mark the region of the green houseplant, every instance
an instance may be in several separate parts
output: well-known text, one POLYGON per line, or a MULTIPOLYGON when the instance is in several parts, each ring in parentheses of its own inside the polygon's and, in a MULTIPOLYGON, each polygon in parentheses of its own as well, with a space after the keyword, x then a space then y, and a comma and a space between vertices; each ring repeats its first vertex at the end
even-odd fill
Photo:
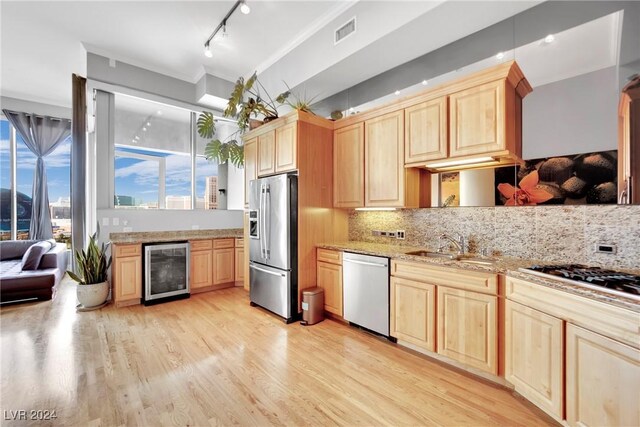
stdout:
POLYGON ((106 301, 109 292, 108 273, 111 262, 111 257, 106 255, 106 250, 108 246, 103 243, 100 247, 97 243, 97 234, 93 234, 89 240, 89 244, 86 250, 77 250, 75 255, 77 274, 71 271, 66 271, 74 281, 78 282, 77 293, 77 297, 82 307, 87 308, 101 306, 106 301))

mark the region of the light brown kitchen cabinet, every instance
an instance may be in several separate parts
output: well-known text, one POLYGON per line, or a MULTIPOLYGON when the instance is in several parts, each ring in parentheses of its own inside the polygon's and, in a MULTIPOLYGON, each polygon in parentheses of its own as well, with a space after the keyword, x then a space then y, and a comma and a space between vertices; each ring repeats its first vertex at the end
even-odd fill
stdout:
POLYGON ((567 328, 566 355, 566 379, 567 423, 572 426, 640 426, 640 350, 574 325, 568 323, 567 328))
POLYGON ((365 130, 365 206, 378 207, 403 207, 405 200, 404 135, 404 111, 398 111, 366 121, 365 130))
POLYGON ((273 130, 257 136, 257 150, 258 154, 257 159, 257 174, 259 177, 276 173, 275 172, 275 130, 273 130))
POLYGON ((214 269, 213 260, 213 251, 211 248, 202 250, 194 250, 193 247, 190 253, 190 285, 192 292, 205 287, 213 286, 213 273, 214 269))
POLYGON ((244 226, 243 235, 243 247, 246 251, 246 255, 243 261, 243 274, 244 280, 243 287, 246 291, 250 291, 250 278, 249 267, 250 255, 249 257, 250 249, 249 224, 249 212, 245 211, 243 215, 243 228, 244 226))
POLYGON ((339 316, 343 316, 343 292, 342 269, 342 252, 320 248, 317 248, 317 286, 324 288, 324 307, 325 311, 335 314, 339 316))
POLYGON ((297 122, 293 122, 275 129, 275 172, 278 173, 292 171, 297 169, 297 122))
POLYGON ((512 301, 507 300, 505 306, 505 379, 515 386, 516 391, 559 421, 563 420, 563 411, 564 393, 563 380, 564 376, 563 359, 564 328, 562 320, 512 301))
POLYGON ((448 134, 447 124, 448 125, 447 97, 444 96, 415 105, 405 109, 405 157, 404 161, 405 165, 420 164, 426 161, 443 159, 447 158, 448 134))
POLYGON ((390 306, 390 335, 396 338, 407 342, 432 352, 436 352, 436 315, 435 310, 436 286, 429 284, 395 277, 391 277, 390 306))
POLYGON ((333 186, 334 206, 342 208, 364 207, 364 191, 365 186, 364 177, 364 123, 361 122, 344 128, 338 129, 334 131, 333 145, 333 186))
POLYGON ((437 290, 437 321, 438 327, 437 352, 443 355, 472 367, 497 375, 498 371, 497 356, 498 349, 497 334, 497 296, 490 295, 439 286, 437 290))
POLYGON ((450 157, 488 153, 506 149, 505 131, 504 127, 505 119, 505 83, 503 79, 455 93, 450 96, 450 134, 451 138, 450 149, 450 157))
POLYGON ((235 269, 234 264, 235 252, 233 247, 213 250, 214 262, 214 285, 216 285, 233 282, 235 277, 235 269))
POLYGON ((245 207, 249 207, 249 185, 250 181, 254 180, 258 177, 257 162, 257 138, 253 138, 244 143, 244 164, 245 186, 245 195, 244 199, 245 207))
POLYGON ((114 257, 112 271, 112 276, 114 291, 113 293, 116 306, 121 306, 133 304, 139 304, 142 296, 142 253, 140 244, 125 244, 123 245, 113 245, 113 252, 114 257))
POLYGON ((244 283, 245 276, 244 275, 245 251, 243 247, 236 247, 234 251, 235 257, 235 261, 234 265, 235 267, 235 271, 234 278, 236 283, 244 283))

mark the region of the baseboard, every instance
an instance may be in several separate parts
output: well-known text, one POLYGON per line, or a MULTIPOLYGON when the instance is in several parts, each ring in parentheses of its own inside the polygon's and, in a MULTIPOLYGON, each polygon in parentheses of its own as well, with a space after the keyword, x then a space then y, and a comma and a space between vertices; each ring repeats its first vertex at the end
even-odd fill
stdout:
POLYGON ((192 295, 195 294, 212 291, 235 287, 234 286, 234 282, 228 282, 230 283, 226 283, 197 288, 193 288, 189 291, 192 295))

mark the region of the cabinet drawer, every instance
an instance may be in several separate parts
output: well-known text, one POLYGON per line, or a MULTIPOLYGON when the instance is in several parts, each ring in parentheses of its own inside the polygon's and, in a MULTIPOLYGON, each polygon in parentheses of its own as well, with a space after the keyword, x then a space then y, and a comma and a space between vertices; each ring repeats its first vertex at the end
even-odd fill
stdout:
POLYGON ((234 246, 234 240, 236 239, 229 238, 227 239, 215 239, 213 242, 213 249, 229 248, 233 248, 234 246))
POLYGON ((581 326, 632 346, 640 349, 640 315, 635 312, 616 306, 538 284, 507 276, 506 281, 506 297, 509 299, 581 326))
POLYGON ((190 244, 190 251, 208 250, 212 249, 212 240, 195 240, 189 242, 190 244))
POLYGON ((128 244, 124 245, 115 245, 115 257, 120 257, 141 256, 141 244, 128 244))
POLYGON ((317 261, 325 262, 330 263, 342 265, 342 252, 340 251, 331 250, 319 248, 317 250, 317 261))
POLYGON ((420 281, 436 285, 440 285, 490 294, 497 294, 497 289, 498 279, 497 274, 463 270, 452 268, 426 265, 420 263, 392 260, 391 265, 391 275, 397 277, 420 281))
POLYGON ((238 248, 243 248, 244 246, 244 242, 243 238, 236 238, 235 241, 235 247, 238 248))

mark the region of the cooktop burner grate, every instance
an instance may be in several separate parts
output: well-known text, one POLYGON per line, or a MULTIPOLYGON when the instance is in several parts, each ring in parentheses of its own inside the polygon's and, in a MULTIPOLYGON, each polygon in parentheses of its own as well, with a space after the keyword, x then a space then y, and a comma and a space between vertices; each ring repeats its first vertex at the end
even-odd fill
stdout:
POLYGON ((626 273, 603 269, 598 267, 590 267, 578 264, 567 264, 565 265, 535 265, 528 268, 522 268, 521 271, 538 275, 544 277, 557 278, 574 283, 583 285, 606 291, 612 291, 630 296, 629 294, 640 297, 640 276, 626 273))

